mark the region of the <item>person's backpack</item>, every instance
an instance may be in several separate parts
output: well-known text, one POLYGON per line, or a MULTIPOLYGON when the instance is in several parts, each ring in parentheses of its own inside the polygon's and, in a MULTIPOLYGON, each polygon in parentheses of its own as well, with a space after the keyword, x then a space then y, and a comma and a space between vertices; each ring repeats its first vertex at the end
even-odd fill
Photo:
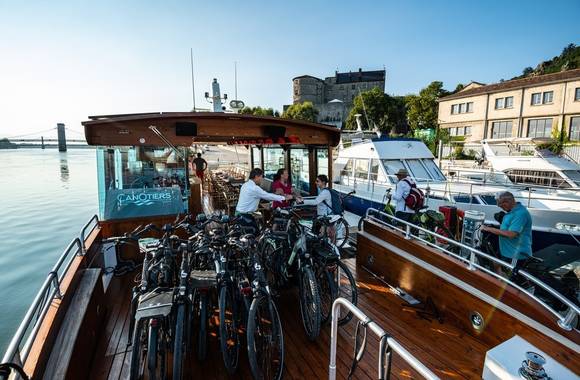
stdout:
POLYGON ((405 205, 416 212, 421 210, 424 205, 425 199, 424 193, 418 188, 415 183, 413 183, 406 179, 402 179, 411 187, 409 194, 405 199, 405 205))
POLYGON ((326 190, 330 191, 331 197, 331 205, 330 205, 325 201, 323 201, 326 206, 328 207, 332 210, 332 214, 337 215, 342 215, 344 212, 344 208, 342 203, 342 199, 340 195, 336 190, 328 188, 324 188, 323 191, 326 190))

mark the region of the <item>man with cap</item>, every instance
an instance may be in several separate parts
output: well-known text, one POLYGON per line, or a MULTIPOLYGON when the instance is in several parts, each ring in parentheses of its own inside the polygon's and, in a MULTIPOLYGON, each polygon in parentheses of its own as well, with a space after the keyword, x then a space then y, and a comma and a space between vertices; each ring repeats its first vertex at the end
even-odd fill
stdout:
POLYGON ((414 214, 416 212, 410 208, 406 206, 405 199, 409 196, 411 189, 411 184, 415 184, 414 183, 413 179, 409 177, 409 174, 407 170, 402 168, 395 174, 398 180, 395 191, 392 198, 396 201, 395 213, 395 217, 409 222, 414 214))

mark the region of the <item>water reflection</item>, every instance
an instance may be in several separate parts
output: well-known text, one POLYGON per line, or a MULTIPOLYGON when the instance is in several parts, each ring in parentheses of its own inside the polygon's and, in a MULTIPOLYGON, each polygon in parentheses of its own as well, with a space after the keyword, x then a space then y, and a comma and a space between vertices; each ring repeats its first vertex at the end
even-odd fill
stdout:
POLYGON ((67 156, 67 154, 68 153, 64 152, 59 154, 60 156, 60 178, 61 182, 67 183, 69 180, 69 170, 67 156))

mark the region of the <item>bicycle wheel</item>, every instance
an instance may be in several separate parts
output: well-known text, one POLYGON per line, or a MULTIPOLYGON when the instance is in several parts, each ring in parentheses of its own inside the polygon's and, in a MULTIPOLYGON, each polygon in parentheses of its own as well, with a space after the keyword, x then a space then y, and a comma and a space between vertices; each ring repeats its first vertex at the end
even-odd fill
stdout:
POLYGON ((333 225, 334 231, 334 244, 339 248, 343 248, 348 240, 349 236, 349 226, 345 219, 341 218, 333 225))
POLYGON ((219 324, 220 344, 223 358, 226 369, 229 374, 235 373, 238 367, 239 349, 238 325, 237 320, 238 317, 231 285, 230 284, 226 284, 220 288, 219 303, 219 324))
POLYGON ((247 349, 251 371, 254 379, 263 380, 278 380, 282 378, 284 363, 284 345, 282 325, 275 305, 269 297, 262 295, 253 299, 249 312, 247 332, 247 349))
POLYGON ((140 321, 135 325, 133 334, 132 345, 131 359, 130 370, 130 380, 137 380, 143 378, 144 367, 147 357, 146 359, 147 352, 145 344, 148 333, 147 329, 143 328, 144 323, 149 322, 146 320, 144 321, 140 321))
POLYGON ((147 345, 147 360, 148 380, 155 380, 159 379, 162 380, 166 378, 166 373, 167 365, 166 361, 168 357, 167 352, 167 335, 163 326, 163 321, 155 318, 148 321, 150 324, 147 345))
POLYGON ((174 334, 173 364, 173 380, 182 380, 184 377, 184 368, 186 353, 186 338, 185 334, 186 328, 185 318, 186 310, 184 303, 178 305, 174 334))
POLYGON ((320 296, 321 324, 325 324, 329 321, 331 317, 332 307, 334 301, 337 297, 337 291, 333 276, 326 266, 326 265, 321 264, 321 267, 317 269, 317 281, 319 289, 320 296))
MULTIPOLYGON (((350 270, 342 261, 337 261, 336 266, 328 268, 332 274, 334 286, 336 290, 336 294, 335 298, 342 297, 350 301, 353 305, 357 305, 358 297, 358 292, 355 279, 350 270)), ((352 312, 348 312, 345 316, 341 316, 338 321, 339 325, 345 324, 352 319, 352 312)))
POLYGON ((299 273, 300 279, 299 288, 300 308, 304 329, 309 340, 314 340, 319 336, 321 322, 320 297, 319 291, 315 276, 311 267, 306 266, 301 268, 299 273))
POLYGON ((208 296, 206 292, 198 292, 198 309, 199 323, 197 345, 197 356, 198 360, 203 361, 206 359, 207 355, 208 314, 208 296))

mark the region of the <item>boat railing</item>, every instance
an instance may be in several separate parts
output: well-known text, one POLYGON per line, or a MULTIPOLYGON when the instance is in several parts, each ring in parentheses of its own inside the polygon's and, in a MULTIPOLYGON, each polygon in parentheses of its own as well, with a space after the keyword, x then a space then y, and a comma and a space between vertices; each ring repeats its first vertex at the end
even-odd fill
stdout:
POLYGON ((330 351, 329 376, 329 380, 336 380, 336 358, 338 334, 338 320, 342 308, 346 308, 365 326, 378 336, 379 340, 379 349, 378 380, 390 379, 390 372, 392 352, 396 353, 406 362, 421 375, 425 378, 435 380, 439 378, 383 329, 377 323, 373 321, 356 306, 342 297, 335 300, 332 307, 332 317, 330 351))
POLYGON ((10 342, 1 363, 12 363, 22 366, 26 361, 41 325, 50 308, 54 299, 62 299, 61 283, 71 266, 75 257, 84 255, 86 251, 85 243, 88 229, 92 226, 90 230, 89 234, 95 229, 98 224, 98 218, 95 214, 83 227, 80 232, 80 236, 73 239, 62 253, 43 283, 27 311, 15 334, 10 342))
POLYGON ((562 313, 556 310, 545 301, 539 297, 529 288, 525 288, 511 280, 480 264, 480 259, 486 259, 508 270, 512 273, 516 267, 514 262, 509 263, 450 238, 398 218, 394 216, 373 208, 368 208, 364 217, 403 233, 406 239, 415 239, 466 264, 468 270, 479 270, 523 292, 540 304, 557 318, 558 326, 567 331, 572 330, 576 318, 580 318, 580 307, 576 304, 531 274, 522 269, 517 270, 518 275, 523 276, 535 286, 541 288, 556 300, 566 305, 567 310, 562 313), (442 241, 458 249, 459 254, 446 247, 436 244, 437 241, 442 241), (430 236, 431 239, 425 238, 430 236))

